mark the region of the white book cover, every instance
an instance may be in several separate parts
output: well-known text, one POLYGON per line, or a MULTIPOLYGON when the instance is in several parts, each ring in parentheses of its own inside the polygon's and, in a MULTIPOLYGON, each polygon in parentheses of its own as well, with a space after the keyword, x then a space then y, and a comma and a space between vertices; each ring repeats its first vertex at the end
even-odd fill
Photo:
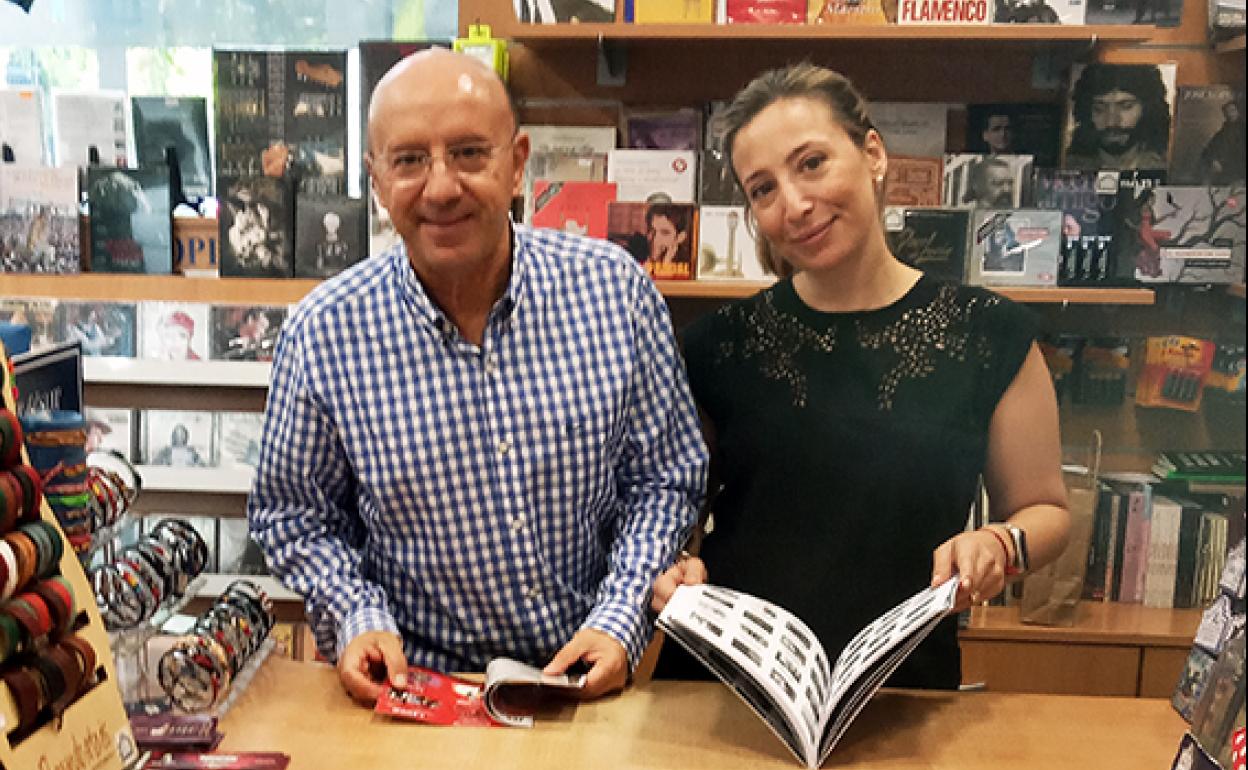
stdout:
POLYGON ((1033 161, 1033 155, 981 154, 946 154, 944 160, 942 192, 945 206, 969 208, 1017 208, 1022 205, 1023 193, 1030 178, 1033 161))
POLYGON ((697 177, 697 153, 689 151, 638 150, 621 149, 611 151, 608 158, 607 180, 617 184, 617 201, 647 202, 664 196, 668 202, 689 203, 696 201, 697 177))
POLYGON ((91 92, 57 91, 53 95, 53 106, 55 131, 56 165, 78 167, 92 165, 92 147, 98 156, 98 164, 103 166, 122 167, 132 165, 127 162, 127 97, 123 91, 95 91, 91 92))
POLYGON ((539 153, 577 155, 606 154, 616 147, 616 127, 612 126, 529 124, 524 124, 519 127, 519 131, 527 134, 530 139, 531 153, 539 153))
POLYGON ((0 169, 0 272, 77 273, 81 268, 78 172, 76 168, 61 168, 1 164, 0 169))
POLYGON ((971 236, 971 254, 967 266, 967 284, 980 286, 1055 286, 1056 282, 1061 243, 1062 212, 1036 209, 976 209, 971 236))
POLYGON ((518 129, 529 136, 531 152, 526 166, 522 193, 524 199, 523 222, 530 223, 533 211, 533 185, 536 180, 561 181, 607 181, 607 156, 616 146, 616 126, 525 124, 518 129))
POLYGON ((163 410, 144 410, 139 414, 142 433, 141 460, 142 464, 190 468, 215 466, 216 422, 214 413, 205 411, 163 410))
POLYGON ((1182 509, 1178 503, 1168 497, 1156 496, 1153 501, 1153 510, 1149 534, 1148 557, 1143 602, 1146 607, 1168 608, 1173 606, 1175 584, 1177 575, 1177 555, 1182 509))
POLYGON ((209 349, 209 305, 200 303, 156 302, 142 302, 139 311, 139 357, 143 359, 174 361, 194 361, 207 359, 209 349))
POLYGON ((218 414, 220 441, 220 466, 225 468, 246 469, 254 469, 258 464, 264 417, 262 412, 223 412, 218 414))
POLYGON ((128 461, 132 459, 134 420, 134 413, 131 409, 117 408, 104 408, 86 407, 83 412, 86 425, 86 443, 85 448, 87 452, 102 451, 115 451, 128 461))
POLYGON ((920 157, 941 157, 946 152, 948 104, 942 103, 911 102, 877 102, 870 105, 869 110, 872 123, 883 138, 889 155, 898 155, 920 157))
POLYGON ((766 273, 757 256, 755 239, 746 225, 746 214, 743 206, 705 206, 700 206, 699 227, 699 253, 696 276, 697 280, 721 280, 774 281, 776 276, 766 273))
POLYGON ((3 150, 2 162, 25 166, 38 166, 44 163, 43 116, 42 100, 38 91, 23 89, 0 89, 0 144, 3 150))

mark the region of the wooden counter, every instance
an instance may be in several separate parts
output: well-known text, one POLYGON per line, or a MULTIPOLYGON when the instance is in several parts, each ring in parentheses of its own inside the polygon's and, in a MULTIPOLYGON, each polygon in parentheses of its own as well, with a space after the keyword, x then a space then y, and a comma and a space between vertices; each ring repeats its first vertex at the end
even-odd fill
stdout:
POLYGON ((1201 609, 1171 610, 1112 602, 1081 602, 1074 627, 1054 627, 1020 623, 1018 607, 973 607, 969 625, 959 633, 963 659, 963 681, 967 684, 983 683, 989 691, 1135 696, 1167 699, 1174 690, 1200 621, 1201 609))
MULTIPOLYGON (((348 700, 329 666, 270 658, 220 724, 226 738, 218 751, 275 750, 292 755, 291 770, 358 770, 415 766, 424 769, 505 768, 512 770, 593 770, 597 768, 663 770, 791 768, 801 767, 757 717, 725 687, 717 683, 652 682, 610 699, 569 707, 531 730, 435 727, 387 721, 348 700)), ((1094 767, 1105 770, 1169 767, 1187 725, 1160 700, 987 693, 925 693, 886 690, 872 700, 827 761, 827 766, 948 770, 1056 770, 1094 767)))

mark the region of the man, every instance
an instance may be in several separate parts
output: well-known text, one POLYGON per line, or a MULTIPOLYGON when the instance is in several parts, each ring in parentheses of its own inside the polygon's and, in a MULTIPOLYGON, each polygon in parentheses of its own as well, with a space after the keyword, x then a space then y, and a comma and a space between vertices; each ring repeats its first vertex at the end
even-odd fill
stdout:
POLYGON ((648 252, 646 267, 654 278, 692 278, 691 248, 689 242, 690 212, 688 207, 669 203, 656 203, 647 207, 645 215, 648 252))
POLYGON ((1072 113, 1073 129, 1065 156, 1065 168, 1090 170, 1113 169, 1166 169, 1170 123, 1170 109, 1160 71, 1156 65, 1121 65, 1093 63, 1084 68, 1072 91, 1072 113))
POLYGON ((1000 158, 989 156, 973 161, 969 169, 967 190, 963 201, 976 207, 989 208, 1012 208, 1018 205, 1015 195, 1014 171, 1008 162, 1000 158))
POLYGON ((482 669, 490 658, 505 654, 562 674, 575 664, 587 666, 587 697, 621 688, 651 634, 644 607, 657 574, 670 564, 695 518, 705 484, 706 453, 663 299, 633 258, 607 242, 511 224, 507 215, 530 150, 500 80, 471 57, 429 49, 404 59, 382 78, 370 103, 367 165, 377 195, 403 242, 323 283, 302 302, 283 327, 274 364, 260 461, 248 508, 252 530, 276 574, 303 596, 320 652, 337 661, 342 685, 359 701, 373 701, 385 685, 373 672, 401 687, 408 663, 446 670, 482 669))
POLYGON ((1240 104, 1233 100, 1223 103, 1222 112, 1224 121, 1222 126, 1210 139, 1201 152, 1200 159, 1202 174, 1206 184, 1217 185, 1227 185, 1244 182, 1246 162, 1245 153, 1245 128, 1240 104))
POLYGON ((1013 152, 1013 138, 1011 124, 1011 115, 1004 113, 997 113, 987 115, 981 135, 986 152, 994 154, 1004 154, 1013 152))

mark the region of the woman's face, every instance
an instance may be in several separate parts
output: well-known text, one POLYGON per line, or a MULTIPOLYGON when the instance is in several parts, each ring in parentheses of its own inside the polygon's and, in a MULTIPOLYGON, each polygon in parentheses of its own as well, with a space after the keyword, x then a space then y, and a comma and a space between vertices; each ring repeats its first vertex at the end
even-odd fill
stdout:
POLYGON ((778 100, 764 109, 739 131, 733 145, 733 163, 761 233, 778 253, 797 270, 816 271, 836 268, 860 255, 873 237, 882 238, 874 182, 883 177, 888 162, 882 141, 872 130, 861 148, 855 145, 827 105, 816 99, 803 97, 778 100))

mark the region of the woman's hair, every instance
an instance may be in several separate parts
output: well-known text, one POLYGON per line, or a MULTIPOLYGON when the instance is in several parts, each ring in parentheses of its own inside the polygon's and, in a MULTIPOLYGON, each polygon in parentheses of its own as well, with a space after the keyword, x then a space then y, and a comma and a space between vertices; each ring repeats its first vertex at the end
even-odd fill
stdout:
MULTIPOLYGON (((715 130, 722 136, 726 159, 738 187, 742 186, 733 162, 733 148, 737 134, 765 109, 780 100, 799 98, 813 99, 826 105, 837 123, 859 149, 864 147, 867 134, 874 128, 869 116, 867 102, 850 80, 839 73, 806 61, 763 72, 738 92, 726 108, 716 117, 715 130)), ((793 273, 792 267, 775 253, 764 237, 758 236, 756 240, 758 257, 766 270, 783 278, 793 273)), ((757 226, 747 196, 747 225, 757 237, 757 226)))

